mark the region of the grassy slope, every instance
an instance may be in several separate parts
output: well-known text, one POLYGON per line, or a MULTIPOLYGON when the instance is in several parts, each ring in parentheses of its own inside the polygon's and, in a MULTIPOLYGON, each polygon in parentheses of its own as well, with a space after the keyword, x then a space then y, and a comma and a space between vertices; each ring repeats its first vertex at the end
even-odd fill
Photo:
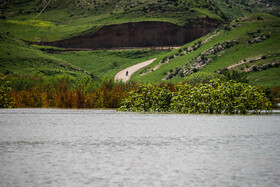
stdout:
POLYGON ((51 55, 43 53, 43 52, 33 47, 29 46, 24 42, 6 35, 2 33, 0 36, 1 40, 0 45, 0 73, 20 75, 29 76, 53 76, 57 75, 68 74, 74 77, 78 77, 87 76, 84 71, 79 68, 68 63, 67 62, 56 58, 51 55))
POLYGON ((255 0, 227 0, 229 1, 221 0, 212 0, 216 5, 218 7, 224 12, 227 17, 234 19, 251 13, 262 12, 271 14, 276 16, 280 16, 280 2, 277 0, 261 0, 263 1, 255 0))
POLYGON ((280 68, 271 68, 273 69, 264 70, 262 71, 249 73, 248 77, 250 81, 249 83, 255 85, 261 86, 274 87, 279 87, 280 85, 280 68))
POLYGON ((14 1, 6 1, 0 6, 2 13, 8 19, 0 19, 0 31, 1 35, 10 36, 4 38, 0 45, 1 65, 0 73, 12 73, 21 75, 40 76, 51 76, 65 74, 75 77, 82 77, 83 71, 87 71, 102 78, 112 78, 117 71, 139 62, 152 58, 156 55, 162 54, 165 52, 145 51, 128 51, 106 52, 102 51, 94 52, 69 52, 61 54, 49 54, 39 51, 40 47, 30 46, 19 40, 32 41, 52 41, 62 39, 81 34, 95 31, 104 25, 114 24, 135 21, 145 21, 149 20, 166 21, 181 25, 185 25, 196 19, 208 17, 221 20, 221 12, 212 6, 204 6, 207 0, 203 0, 198 3, 195 1, 191 1, 187 4, 183 2, 176 3, 172 3, 165 0, 160 1, 154 0, 123 0, 120 4, 120 1, 114 0, 105 1, 101 0, 85 0, 81 1, 69 0, 52 1, 43 14, 34 20, 34 17, 43 9, 44 5, 41 0, 24 1, 16 0, 14 1))
POLYGON ((115 50, 113 51, 91 51, 69 52, 65 52, 58 54, 54 54, 54 56, 76 66, 96 75, 105 79, 113 78, 117 72, 125 68, 144 61, 154 58, 159 55, 166 53, 165 51, 145 50, 115 50))
POLYGON ((96 0, 95 2, 90 0, 79 1, 79 2, 72 0, 62 0, 54 2, 51 2, 46 11, 37 18, 33 19, 43 7, 43 4, 38 0, 32 0, 33 3, 21 4, 10 2, 3 11, 8 15, 11 12, 15 13, 13 14, 5 20, 0 20, 0 27, 2 32, 10 32, 10 34, 18 38, 30 41, 36 41, 40 40, 45 41, 53 41, 68 38, 72 36, 78 35, 84 32, 93 32, 97 29, 105 25, 116 24, 128 22, 143 21, 165 21, 181 25, 185 25, 192 21, 200 18, 204 18, 207 16, 214 19, 222 20, 221 16, 222 14, 218 9, 213 6, 208 4, 206 0, 197 1, 191 1, 187 4, 179 1, 172 3, 166 0, 159 1, 155 0, 126 0, 122 1, 112 0, 106 1, 96 0), (17 8, 22 10, 17 12, 13 6, 21 6, 17 8))
MULTIPOLYGON (((199 41, 204 41, 206 38, 219 32, 220 34, 215 37, 209 42, 203 45, 197 50, 186 55, 173 59, 167 64, 162 65, 160 69, 154 71, 144 76, 140 76, 140 72, 132 78, 135 80, 145 82, 161 82, 164 77, 164 75, 172 69, 181 68, 190 63, 191 60, 197 57, 202 53, 216 44, 232 40, 237 40, 240 44, 236 44, 232 47, 223 50, 223 55, 219 56, 220 53, 213 56, 213 61, 199 71, 208 72, 214 72, 220 69, 226 68, 244 59, 253 58, 260 55, 263 56, 267 56, 272 55, 272 57, 246 64, 245 66, 252 66, 256 64, 264 64, 276 61, 280 59, 280 51, 279 47, 280 37, 279 33, 280 31, 280 20, 279 18, 264 14, 256 14, 240 19, 238 22, 234 21, 230 24, 231 29, 229 32, 222 29, 190 43, 181 48, 188 47, 199 41), (248 44, 248 40, 252 40, 252 36, 247 33, 256 32, 259 28, 261 34, 268 34, 270 38, 259 43, 248 44), (257 20, 258 16, 262 18, 262 20, 257 20)), ((267 86, 280 86, 280 80, 278 75, 275 79, 275 74, 280 74, 280 68, 273 68, 268 70, 251 73, 249 73, 250 82, 255 84, 267 86), (264 76, 265 78, 258 81, 254 79, 259 76, 264 76), (263 73, 267 71, 267 74, 263 73)), ((162 56, 147 69, 153 67, 161 61, 165 57, 171 56, 172 54, 176 54, 179 50, 174 50, 170 54, 162 56)), ((184 79, 177 76, 170 80, 176 82, 181 81, 184 79)), ((235 68, 238 69, 243 68, 240 66, 235 68)))
POLYGON ((64 49, 36 46, 28 46, 26 43, 15 38, 10 37, 5 34, 0 35, 1 40, 0 45, 0 73, 9 74, 29 76, 50 77, 56 76, 59 77, 65 74, 75 78, 80 79, 83 77, 89 77, 91 74, 104 79, 113 78, 117 72, 127 67, 154 57, 165 52, 166 51, 144 50, 131 50, 109 51, 90 51, 66 52, 55 54, 49 54, 41 51, 40 48, 47 49, 62 50, 64 49))

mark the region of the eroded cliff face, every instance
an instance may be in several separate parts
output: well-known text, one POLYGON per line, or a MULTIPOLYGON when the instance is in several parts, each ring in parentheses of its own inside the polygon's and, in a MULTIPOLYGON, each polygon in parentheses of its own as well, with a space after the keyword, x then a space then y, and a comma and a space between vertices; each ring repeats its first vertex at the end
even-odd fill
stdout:
POLYGON ((207 19, 205 20, 200 20, 186 27, 181 27, 171 23, 163 22, 136 22, 105 26, 96 32, 92 34, 79 36, 63 40, 52 42, 46 42, 42 45, 47 45, 66 48, 79 48, 100 49, 104 49, 124 47, 141 47, 164 46, 179 46, 185 44, 205 35, 213 30, 219 26, 219 22, 212 20, 207 19))

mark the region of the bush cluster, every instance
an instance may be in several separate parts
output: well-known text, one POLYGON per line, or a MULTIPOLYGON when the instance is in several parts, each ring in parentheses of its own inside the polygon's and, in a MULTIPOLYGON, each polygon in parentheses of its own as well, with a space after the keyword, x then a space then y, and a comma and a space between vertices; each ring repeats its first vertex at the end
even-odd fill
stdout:
POLYGON ((13 108, 14 106, 14 100, 9 94, 11 91, 11 89, 8 84, 8 80, 7 82, 3 77, 0 77, 0 108, 13 108))
POLYGON ((129 97, 123 100, 119 111, 134 111, 138 112, 142 111, 147 112, 166 112, 189 113, 202 113, 219 114, 223 113, 228 114, 243 114, 259 112, 263 109, 267 111, 271 109, 272 104, 261 89, 255 86, 252 86, 245 83, 239 83, 232 81, 222 81, 218 79, 217 80, 211 81, 207 83, 203 83, 193 86, 187 83, 178 85, 174 91, 171 90, 167 87, 161 87, 149 85, 139 85, 137 89, 131 92, 129 97))
POLYGON ((166 112, 170 110, 170 106, 173 95, 172 91, 166 86, 162 87, 154 86, 150 84, 148 85, 138 85, 137 89, 134 90, 130 92, 130 96, 122 101, 121 106, 119 109, 121 111, 127 111, 142 112, 140 111, 166 112))

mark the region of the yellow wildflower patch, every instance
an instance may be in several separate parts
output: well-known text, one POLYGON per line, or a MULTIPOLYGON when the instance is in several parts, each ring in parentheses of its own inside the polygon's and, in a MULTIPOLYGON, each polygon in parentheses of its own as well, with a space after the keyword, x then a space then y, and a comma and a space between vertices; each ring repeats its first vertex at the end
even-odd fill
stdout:
POLYGON ((21 25, 25 25, 39 27, 49 27, 55 25, 52 22, 39 20, 8 20, 8 23, 18 24, 21 25))

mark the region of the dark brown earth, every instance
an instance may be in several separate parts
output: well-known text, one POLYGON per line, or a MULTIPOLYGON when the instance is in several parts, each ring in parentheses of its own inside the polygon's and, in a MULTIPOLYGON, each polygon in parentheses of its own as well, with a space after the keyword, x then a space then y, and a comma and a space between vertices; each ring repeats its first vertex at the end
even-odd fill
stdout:
POLYGON ((201 19, 196 22, 189 25, 185 27, 181 27, 171 23, 154 21, 152 22, 134 22, 115 25, 104 26, 99 30, 92 34, 78 36, 71 38, 63 40, 52 42, 45 42, 41 44, 47 45, 65 48, 78 48, 97 49, 101 49, 103 48, 108 49, 112 48, 133 47, 165 46, 179 46, 185 44, 205 35, 213 30, 218 27, 220 23, 215 20, 206 19, 204 20, 201 19))

